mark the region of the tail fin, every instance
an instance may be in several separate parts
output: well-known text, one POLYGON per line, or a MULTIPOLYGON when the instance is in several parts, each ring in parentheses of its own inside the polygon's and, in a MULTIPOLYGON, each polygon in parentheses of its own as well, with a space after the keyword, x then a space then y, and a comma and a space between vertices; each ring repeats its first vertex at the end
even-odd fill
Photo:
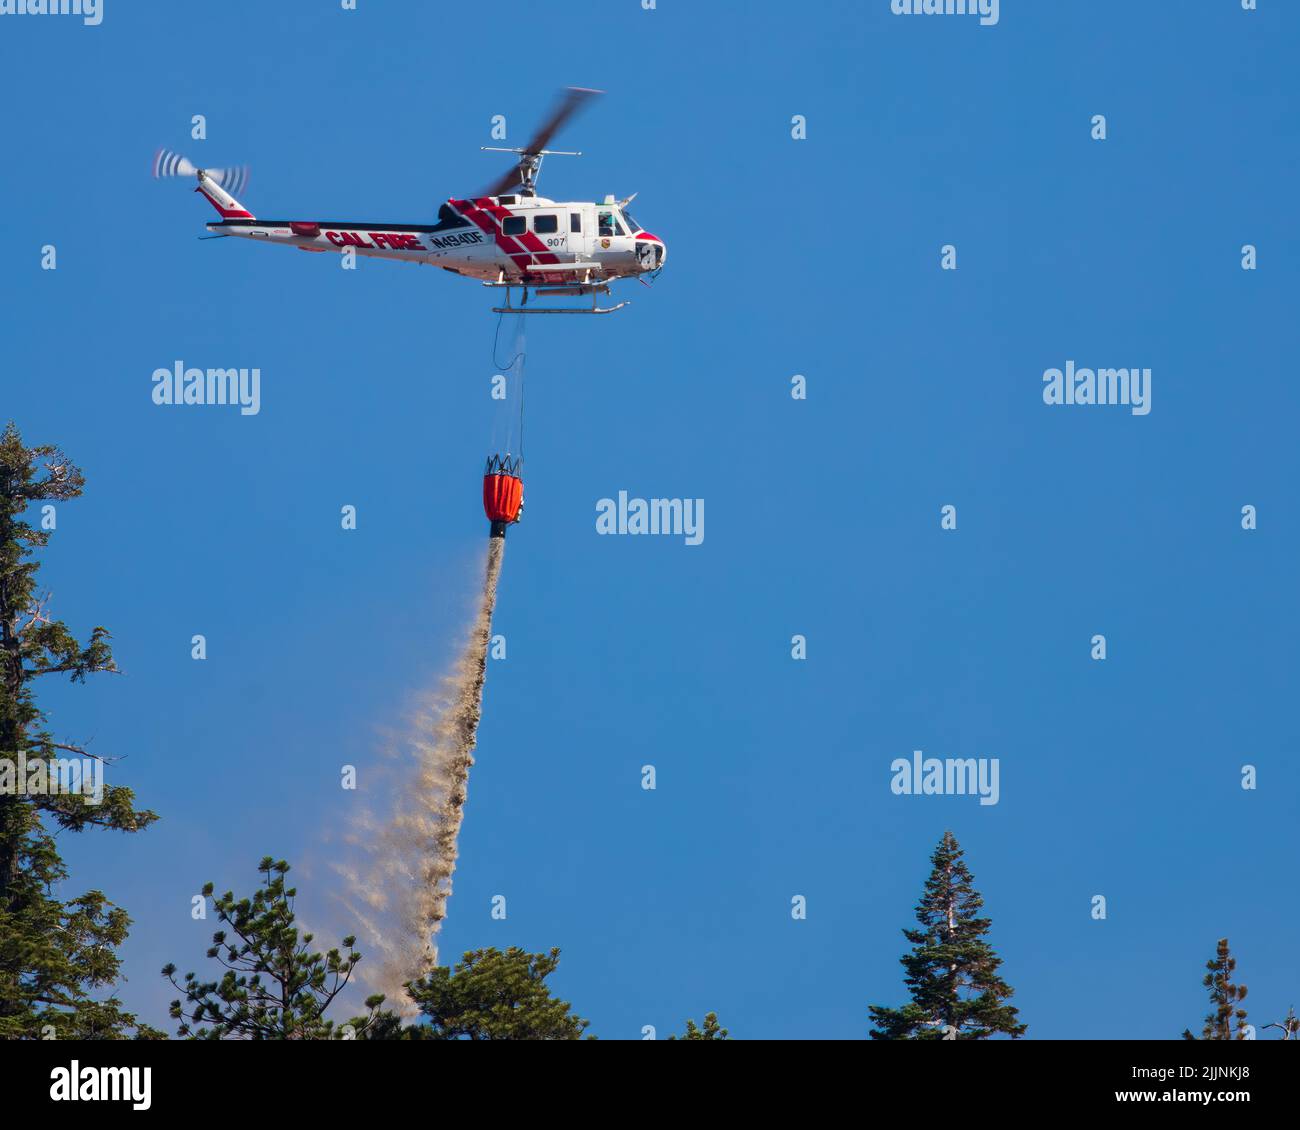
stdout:
MULTIPOLYGON (((197 170, 199 186, 196 190, 204 195, 224 219, 255 219, 252 213, 224 188, 217 178, 218 171, 211 174, 205 170, 197 170)), ((246 175, 241 179, 246 182, 246 175)))

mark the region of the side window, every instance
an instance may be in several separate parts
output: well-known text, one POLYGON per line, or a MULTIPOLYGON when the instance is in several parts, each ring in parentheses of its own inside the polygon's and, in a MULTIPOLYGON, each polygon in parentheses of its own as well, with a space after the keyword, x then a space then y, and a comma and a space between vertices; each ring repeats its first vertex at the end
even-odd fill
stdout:
POLYGON ((555 234, 558 230, 558 216, 553 214, 541 214, 534 217, 533 229, 535 233, 544 234, 555 234))
POLYGON ((606 211, 602 211, 598 213, 598 234, 602 237, 610 237, 614 235, 614 217, 612 212, 606 211))
POLYGON ((581 213, 570 213, 570 233, 581 233, 582 229, 581 218, 581 213))
POLYGON ((502 226, 503 234, 514 236, 525 234, 527 222, 526 217, 522 216, 512 216, 504 219, 502 226))

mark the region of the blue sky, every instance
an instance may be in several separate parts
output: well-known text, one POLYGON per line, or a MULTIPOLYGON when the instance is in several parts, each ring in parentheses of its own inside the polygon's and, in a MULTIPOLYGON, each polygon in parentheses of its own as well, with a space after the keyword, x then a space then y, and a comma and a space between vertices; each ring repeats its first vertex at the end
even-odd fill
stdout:
POLYGON ((1295 505, 1295 4, 1002 2, 1000 22, 891 16, 888 2, 496 4, 491 18, 371 0, 193 5, 111 0, 97 29, 68 18, 1 17, 4 409, 31 442, 60 442, 89 475, 87 496, 63 509, 42 570, 59 614, 81 633, 108 625, 125 675, 42 689, 56 732, 125 758, 116 771, 163 820, 141 836, 88 834, 63 844, 78 890, 98 885, 133 914, 124 999, 159 1024, 171 995, 158 967, 199 968, 213 924, 190 921, 190 898, 205 880, 247 891, 262 854, 288 857, 313 898, 330 883, 325 830, 347 818, 339 766, 373 764, 382 732, 447 663, 469 618, 486 531, 478 482, 492 427, 490 293, 439 272, 195 239, 212 213, 183 183, 148 179, 157 146, 254 168, 245 203, 265 215, 429 222, 440 202, 496 175, 489 120, 501 113, 521 141, 565 82, 609 91, 559 141, 587 155, 547 163, 541 189, 558 200, 638 193, 636 216, 668 242, 671 260, 654 290, 623 284, 632 306, 609 319, 535 319, 529 330, 527 518, 509 537, 497 618, 509 658, 492 666, 443 954, 485 945, 563 948, 554 986, 604 1039, 667 1033, 713 1009, 737 1037, 863 1038, 869 1003, 902 1003, 902 935, 945 827, 964 844, 1031 1038, 1173 1037, 1203 1016, 1202 965, 1228 935, 1258 1024, 1298 1003, 1296 906, 1295 505), (174 363, 261 368, 262 412, 153 405, 150 373, 174 363), (893 795, 889 765, 912 752, 1000 759, 1001 801, 893 795), (595 504, 616 493, 706 499, 706 541, 596 535, 595 504), (1066 364, 1152 368, 1152 412, 1044 405, 1041 374, 1066 364), (1240 270, 1242 244, 1259 246, 1259 270, 1240 270), (340 530, 341 505, 358 506, 359 529, 340 530), (207 116, 208 140, 189 140, 191 115, 207 116), (942 245, 957 246, 958 271, 939 270, 942 245), (207 635, 209 659, 190 659, 192 634, 207 635), (940 530, 942 505, 958 507, 958 530, 940 530), (791 375, 807 376, 808 400, 790 399, 791 375), (808 637, 807 661, 789 658, 794 633, 808 637), (58 270, 39 269, 45 243, 57 245, 58 270), (1093 634, 1107 636, 1108 659, 1089 659, 1093 634))

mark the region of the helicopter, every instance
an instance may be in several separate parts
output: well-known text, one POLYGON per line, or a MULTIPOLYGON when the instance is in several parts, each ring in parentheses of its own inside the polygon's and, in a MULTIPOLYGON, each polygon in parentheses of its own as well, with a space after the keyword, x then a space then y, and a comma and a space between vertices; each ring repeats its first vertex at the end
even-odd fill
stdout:
POLYGON ((627 300, 602 308, 598 301, 614 280, 658 275, 666 260, 666 243, 634 220, 627 208, 637 194, 618 200, 608 194, 602 202, 559 202, 537 195, 536 185, 544 156, 582 156, 578 153, 546 149, 548 142, 579 109, 602 91, 573 87, 564 89, 554 110, 525 147, 482 147, 482 151, 516 154, 516 164, 475 197, 450 198, 439 207, 435 224, 308 220, 268 220, 258 218, 235 197, 247 188, 248 167, 200 169, 180 154, 164 148, 155 153, 152 170, 155 179, 195 176, 199 191, 221 215, 221 221, 207 224, 208 238, 238 237, 319 253, 335 252, 435 266, 505 292, 505 305, 491 308, 498 314, 609 314, 625 307, 627 300), (528 306, 530 289, 537 296, 591 297, 591 306, 528 306), (514 289, 523 292, 520 304, 511 302, 514 289))

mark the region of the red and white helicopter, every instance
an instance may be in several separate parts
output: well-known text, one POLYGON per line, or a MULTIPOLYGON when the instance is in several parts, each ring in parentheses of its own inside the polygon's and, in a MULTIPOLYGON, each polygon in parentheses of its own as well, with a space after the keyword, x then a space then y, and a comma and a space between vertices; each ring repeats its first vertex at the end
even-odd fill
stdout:
POLYGON ((635 195, 619 200, 607 195, 603 203, 558 202, 536 195, 536 182, 543 158, 548 155, 582 155, 545 149, 547 142, 580 107, 600 91, 568 87, 552 115, 525 147, 511 148, 483 147, 485 151, 518 153, 518 163, 475 198, 451 198, 439 208, 437 224, 258 219, 236 197, 248 183, 248 168, 201 169, 173 151, 160 149, 153 160, 153 177, 196 176, 198 188, 223 218, 206 226, 215 237, 234 236, 316 252, 353 250, 357 255, 433 265, 506 291, 505 306, 492 308, 494 313, 610 313, 627 305, 627 300, 602 309, 596 296, 609 294, 611 281, 656 274, 665 265, 665 241, 641 228, 626 210, 635 195), (591 307, 529 307, 529 288, 541 296, 591 296, 591 307), (522 304, 511 305, 511 289, 523 289, 522 304))

